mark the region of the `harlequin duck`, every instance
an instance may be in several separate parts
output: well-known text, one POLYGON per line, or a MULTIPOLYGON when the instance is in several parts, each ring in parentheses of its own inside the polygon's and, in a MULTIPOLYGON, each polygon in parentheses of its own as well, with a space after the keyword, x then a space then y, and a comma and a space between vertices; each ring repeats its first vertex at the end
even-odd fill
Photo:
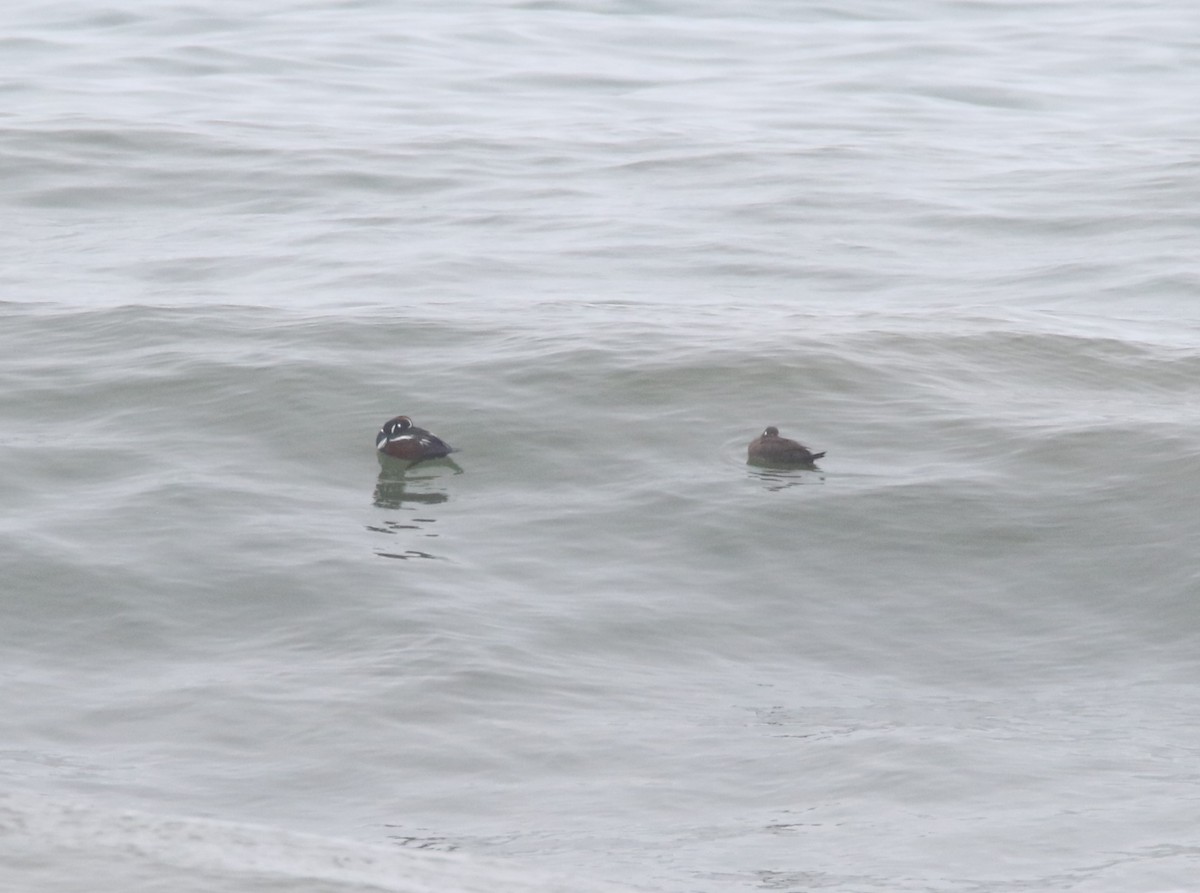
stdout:
POLYGON ((748 463, 758 465, 804 467, 811 467, 816 460, 826 455, 825 451, 815 453, 796 441, 781 437, 776 427, 768 426, 762 434, 748 445, 748 463))
POLYGON ((390 420, 383 425, 376 437, 376 448, 382 454, 415 463, 424 460, 442 458, 455 451, 455 449, 427 430, 414 426, 409 417, 401 415, 390 420))

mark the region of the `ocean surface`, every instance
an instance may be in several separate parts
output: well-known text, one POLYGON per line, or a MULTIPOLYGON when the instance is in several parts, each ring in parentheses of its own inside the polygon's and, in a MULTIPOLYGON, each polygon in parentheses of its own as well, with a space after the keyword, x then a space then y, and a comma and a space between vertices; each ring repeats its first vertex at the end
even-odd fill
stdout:
POLYGON ((401 3, 366 0, 17 2, 0 11, 0 886, 19 893, 590 893, 1186 891, 1200 878, 1200 109, 1200 12, 1193 2, 658 0, 401 3), (458 447, 452 461, 405 466, 376 457, 374 432, 401 412, 458 447), (810 471, 747 467, 745 445, 769 424, 829 455, 810 471))

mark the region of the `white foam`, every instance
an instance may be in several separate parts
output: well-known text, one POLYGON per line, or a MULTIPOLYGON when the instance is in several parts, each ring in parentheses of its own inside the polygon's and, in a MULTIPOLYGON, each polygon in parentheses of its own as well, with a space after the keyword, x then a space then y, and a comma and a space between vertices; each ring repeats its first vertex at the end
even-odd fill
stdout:
POLYGON ((463 855, 399 849, 266 827, 129 812, 112 812, 25 795, 0 794, 0 889, 59 893, 115 890, 130 893, 171 890, 175 893, 256 893, 286 889, 291 893, 544 893, 629 893, 629 888, 560 876, 463 855))

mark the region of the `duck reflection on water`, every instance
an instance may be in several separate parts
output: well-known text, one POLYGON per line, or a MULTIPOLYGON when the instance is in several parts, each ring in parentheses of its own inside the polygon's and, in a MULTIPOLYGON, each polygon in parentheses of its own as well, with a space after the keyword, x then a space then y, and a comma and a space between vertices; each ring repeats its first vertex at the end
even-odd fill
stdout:
POLYGON ((429 483, 438 480, 439 474, 431 473, 435 465, 451 467, 455 474, 462 474, 462 469, 450 459, 421 463, 421 473, 409 474, 415 464, 392 458, 379 454, 380 471, 374 489, 373 503, 376 507, 387 509, 400 509, 405 503, 435 505, 448 501, 449 495, 445 492, 424 489, 429 483))
POLYGON ((779 469, 750 467, 748 471, 749 477, 760 482, 767 491, 778 491, 797 486, 805 486, 822 485, 826 483, 825 475, 818 469, 779 469))

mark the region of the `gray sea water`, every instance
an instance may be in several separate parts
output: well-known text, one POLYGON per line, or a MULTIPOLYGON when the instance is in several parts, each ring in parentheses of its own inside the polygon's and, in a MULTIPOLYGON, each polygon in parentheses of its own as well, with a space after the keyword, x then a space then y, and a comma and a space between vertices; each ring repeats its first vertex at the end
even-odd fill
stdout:
POLYGON ((1200 518, 1194 494, 1200 463, 1200 14, 1191 2, 502 2, 93 2, 8 3, 0 19, 0 737, 0 889, 44 893, 104 890, 309 893, 648 890, 668 893, 1192 890, 1200 873, 1200 518), (404 468, 376 459, 374 431, 401 412, 456 445, 455 461, 404 468), (768 423, 828 454, 815 471, 748 468, 744 447, 768 423))

